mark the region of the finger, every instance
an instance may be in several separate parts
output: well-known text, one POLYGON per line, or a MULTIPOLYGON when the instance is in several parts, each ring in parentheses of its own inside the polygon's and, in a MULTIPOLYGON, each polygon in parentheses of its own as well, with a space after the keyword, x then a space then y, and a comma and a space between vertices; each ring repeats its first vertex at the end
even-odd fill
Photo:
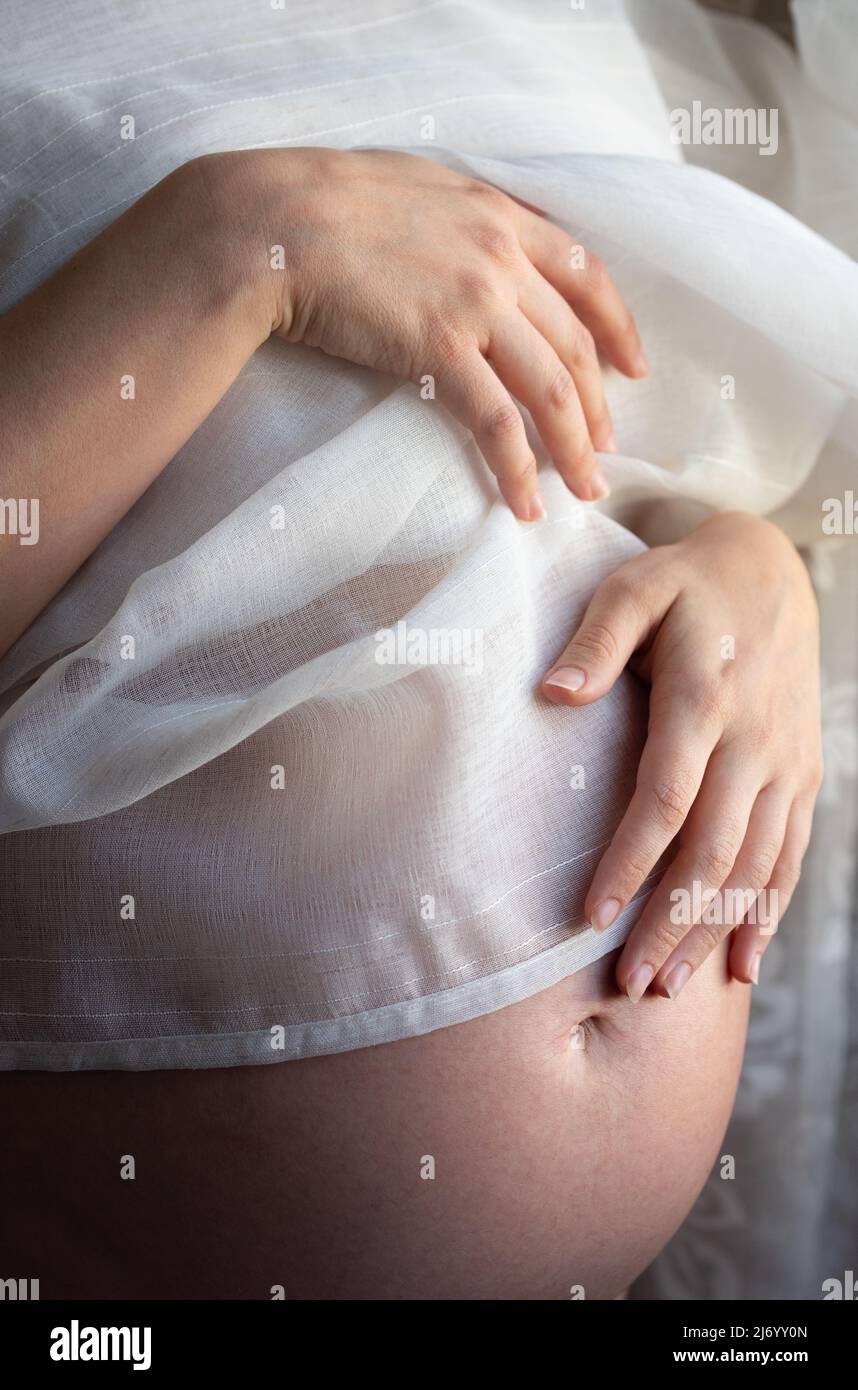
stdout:
POLYGON ((565 300, 529 263, 525 268, 519 298, 519 307, 529 321, 551 345, 574 379, 593 446, 599 451, 618 452, 604 389, 603 375, 598 359, 592 334, 583 325, 565 300))
POLYGON ((552 347, 521 312, 504 318, 493 328, 487 352, 505 386, 528 408, 548 452, 568 487, 583 500, 597 500, 607 494, 607 486, 598 468, 586 421, 573 378, 552 347))
POLYGON ((782 847, 767 887, 765 912, 755 911, 756 922, 747 921, 735 931, 730 951, 729 966, 731 974, 738 980, 758 984, 761 960, 789 905, 800 875, 801 864, 810 840, 813 815, 814 795, 797 798, 790 811, 782 847))
POLYGON ((503 497, 515 515, 522 521, 534 521, 544 518, 545 512, 539 492, 536 461, 527 438, 521 413, 506 388, 475 346, 436 373, 436 389, 438 398, 471 432, 489 467, 497 479, 503 497))
POLYGON ((599 258, 578 244, 565 232, 549 220, 535 216, 522 209, 519 215, 519 239, 530 261, 570 304, 589 329, 607 359, 628 377, 645 376, 649 369, 635 321, 622 295, 599 258))
POLYGON ((731 929, 705 910, 730 875, 745 838, 751 812, 760 789, 760 779, 747 757, 732 749, 711 757, 695 805, 682 834, 679 852, 657 886, 625 944, 617 964, 616 975, 618 985, 634 1001, 641 997, 680 942, 684 943, 692 927, 700 923, 698 942, 707 956, 731 929))
POLYGON ((654 714, 651 700, 650 727, 638 769, 636 789, 627 810, 609 846, 598 865, 585 900, 585 914, 595 930, 600 931, 610 926, 636 893, 683 826, 697 796, 711 754, 722 731, 712 715, 702 714, 696 701, 678 696, 663 698, 654 714))
POLYGON ((546 697, 557 703, 580 705, 598 699, 610 689, 636 650, 654 628, 662 622, 676 594, 676 584, 670 580, 670 569, 653 564, 652 551, 624 565, 598 587, 575 634, 543 680, 542 689, 546 697))
POLYGON ((761 791, 753 806, 744 840, 733 869, 718 894, 706 910, 703 923, 693 927, 658 972, 652 986, 654 992, 674 999, 712 950, 713 941, 727 936, 749 916, 764 926, 766 909, 764 895, 784 840, 793 794, 780 783, 771 783, 761 791))

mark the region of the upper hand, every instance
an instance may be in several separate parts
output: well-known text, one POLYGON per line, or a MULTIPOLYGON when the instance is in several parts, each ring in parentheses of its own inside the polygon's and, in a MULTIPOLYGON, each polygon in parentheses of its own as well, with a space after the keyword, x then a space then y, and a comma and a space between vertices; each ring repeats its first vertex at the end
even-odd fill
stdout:
POLYGON ((761 957, 792 895, 810 834, 813 807, 822 776, 817 609, 809 579, 798 554, 774 524, 736 512, 714 518, 677 545, 657 548, 631 560, 599 586, 573 639, 542 683, 546 697, 575 706, 600 698, 627 664, 651 684, 649 728, 632 801, 595 873, 584 906, 594 929, 605 929, 633 897, 669 846, 673 857, 626 942, 617 965, 617 984, 635 1000, 652 984, 656 992, 673 997, 719 941, 734 931, 728 962, 734 978, 756 982, 761 957), (764 890, 753 921, 740 926, 744 908, 764 890), (709 910, 693 912, 711 896, 709 910))
POLYGON ((607 493, 593 450, 616 451, 596 347, 627 376, 642 376, 647 369, 633 318, 603 265, 547 219, 497 189, 426 159, 397 152, 303 149, 250 151, 204 157, 196 162, 222 193, 221 207, 249 209, 257 271, 270 305, 271 326, 278 335, 421 384, 431 377, 436 397, 472 432, 510 507, 521 520, 537 520, 545 513, 538 493, 536 464, 514 397, 528 408, 550 456, 569 487, 581 498, 591 501, 607 493), (284 246, 285 269, 270 269, 269 246, 284 246))

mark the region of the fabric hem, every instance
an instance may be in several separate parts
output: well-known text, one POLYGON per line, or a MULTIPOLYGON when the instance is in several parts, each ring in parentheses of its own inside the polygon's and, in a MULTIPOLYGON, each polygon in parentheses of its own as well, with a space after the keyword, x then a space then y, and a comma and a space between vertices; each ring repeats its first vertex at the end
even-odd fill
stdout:
POLYGON ((338 1018, 242 1032, 79 1042, 38 1041, 0 1041, 0 1071, 176 1070, 222 1068, 273 1063, 334 1054, 397 1041, 463 1023, 521 1001, 556 984, 619 947, 626 938, 650 894, 646 892, 633 900, 612 927, 600 934, 588 928, 547 951, 494 974, 443 991, 338 1018))

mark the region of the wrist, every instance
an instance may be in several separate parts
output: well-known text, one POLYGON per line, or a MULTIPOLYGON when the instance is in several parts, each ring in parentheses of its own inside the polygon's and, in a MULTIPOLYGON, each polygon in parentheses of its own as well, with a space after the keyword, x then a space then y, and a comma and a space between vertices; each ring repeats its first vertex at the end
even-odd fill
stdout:
POLYGON ((253 341, 253 350, 288 321, 290 296, 286 265, 287 249, 271 224, 269 195, 259 175, 259 163, 253 159, 254 151, 233 151, 197 157, 179 170, 185 197, 194 206, 193 220, 201 230, 204 254, 210 273, 212 292, 253 341))

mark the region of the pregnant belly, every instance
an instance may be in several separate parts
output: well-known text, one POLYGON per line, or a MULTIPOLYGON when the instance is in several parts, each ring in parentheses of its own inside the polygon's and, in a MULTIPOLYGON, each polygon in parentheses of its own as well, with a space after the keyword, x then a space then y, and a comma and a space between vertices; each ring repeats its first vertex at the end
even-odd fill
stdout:
POLYGON ((744 1044, 749 990, 728 980, 722 946, 675 1001, 649 998, 634 1006, 612 984, 612 955, 531 999, 458 1026, 375 1048, 271 1066, 184 1072, 5 1073, 0 1076, 0 1106, 8 1121, 0 1168, 3 1189, 14 1197, 4 1243, 8 1266, 40 1278, 41 1298, 110 1297, 289 1299, 598 1299, 615 1297, 656 1255, 691 1207, 716 1157, 733 1102, 744 1044))

